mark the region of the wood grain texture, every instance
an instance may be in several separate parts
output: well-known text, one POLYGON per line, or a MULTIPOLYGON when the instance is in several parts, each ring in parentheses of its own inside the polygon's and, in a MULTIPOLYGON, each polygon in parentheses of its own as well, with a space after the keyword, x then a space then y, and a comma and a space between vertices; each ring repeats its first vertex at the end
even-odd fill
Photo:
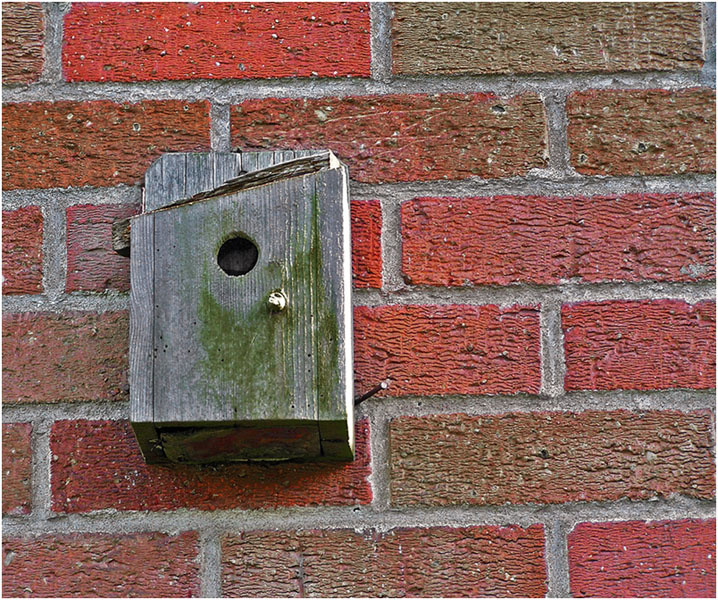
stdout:
POLYGON ((643 390, 681 388, 710 389, 715 387, 716 373, 716 301, 702 301, 693 305, 677 300, 616 301, 578 303, 562 306, 562 324, 564 335, 566 374, 564 383, 566 390, 593 389, 634 389, 643 390))
POLYGON ((574 197, 502 196, 479 198, 419 198, 402 203, 402 269, 407 282, 416 285, 456 286, 471 285, 507 285, 513 283, 557 284, 577 279, 586 282, 617 281, 690 281, 715 279, 715 198, 712 193, 686 194, 632 194, 621 196, 574 197))
POLYGON ((405 75, 441 74, 471 74, 632 71, 686 69, 699 70, 703 62, 701 6, 697 3, 516 3, 500 4, 468 3, 397 3, 393 4, 392 39, 393 73, 405 75))
POLYGON ((710 598, 716 596, 716 520, 684 519, 686 520, 645 522, 633 521, 598 523, 579 523, 568 536, 570 586, 572 597, 687 597, 710 598))
POLYGON ((715 494, 712 415, 710 411, 683 413, 676 411, 633 412, 629 411, 588 411, 581 413, 519 413, 471 417, 464 414, 395 418, 390 425, 391 463, 391 499, 394 506, 490 505, 592 501, 610 501, 626 498, 637 500, 664 497, 677 493, 710 500, 715 494))
POLYGON ((498 596, 543 597, 546 592, 546 573, 543 525, 533 525, 528 528, 484 526, 455 528, 443 527, 393 529, 385 532, 339 529, 277 532, 273 531, 252 531, 225 536, 222 542, 222 594, 231 597, 422 597, 479 597, 498 596))
POLYGON ((150 592, 158 597, 190 597, 200 594, 199 551, 197 532, 187 532, 171 535, 154 532, 128 534, 106 533, 81 533, 46 535, 25 538, 11 537, 3 540, 3 596, 56 597, 144 597, 150 592))
MULTIPOLYGON (((151 274, 151 284, 141 282, 136 301, 151 306, 153 323, 138 325, 139 336, 152 335, 151 359, 137 360, 144 389, 132 401, 152 404, 133 413, 133 422, 146 423, 150 413, 161 439, 172 447, 170 454, 179 458, 183 442, 194 446, 207 437, 200 431, 172 431, 167 428, 239 424, 246 428, 284 425, 291 428, 311 423, 328 443, 324 454, 351 459, 352 435, 351 344, 345 341, 350 325, 351 264, 348 192, 345 185, 346 174, 334 157, 325 152, 297 159, 295 151, 219 155, 173 154, 156 161, 146 178, 145 215, 132 221, 132 245, 138 235, 146 247, 148 235, 155 236, 151 253, 144 247, 141 257, 132 252, 132 267, 151 274), (252 241, 259 251, 257 263, 246 275, 230 276, 218 266, 217 251, 228 240, 239 236, 252 241), (266 304, 270 293, 280 289, 289 298, 289 308, 273 314, 266 304), (135 223, 144 223, 145 232, 134 232, 135 223), (235 179, 236 171, 249 171, 235 179)), ((256 457, 257 450, 246 445, 244 458, 256 457)), ((226 446, 218 443, 218 453, 227 457, 226 446)), ((227 431, 214 430, 221 439, 227 439, 227 431)), ((313 456, 323 455, 317 441, 313 456)), ((240 443, 236 458, 242 459, 240 443)))
POLYGON ((715 90, 706 87, 677 90, 590 90, 569 94, 566 106, 568 121, 567 133, 572 165, 578 172, 587 175, 666 175, 688 173, 715 173, 716 139, 716 120, 715 90))

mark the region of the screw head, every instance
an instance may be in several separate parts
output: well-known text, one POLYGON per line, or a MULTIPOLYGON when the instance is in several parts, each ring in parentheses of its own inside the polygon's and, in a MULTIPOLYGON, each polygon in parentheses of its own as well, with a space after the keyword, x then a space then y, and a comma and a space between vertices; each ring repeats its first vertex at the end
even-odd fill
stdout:
POLYGON ((282 290, 276 290, 271 292, 267 300, 267 306, 271 312, 280 312, 285 310, 288 304, 288 300, 285 294, 282 290))

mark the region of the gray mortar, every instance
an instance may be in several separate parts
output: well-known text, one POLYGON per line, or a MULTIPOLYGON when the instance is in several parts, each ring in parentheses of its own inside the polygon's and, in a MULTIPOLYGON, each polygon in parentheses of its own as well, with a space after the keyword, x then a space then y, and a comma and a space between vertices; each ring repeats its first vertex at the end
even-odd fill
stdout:
MULTIPOLYGON (((72 533, 199 532, 201 593, 208 598, 221 594, 221 538, 225 533, 262 529, 353 528, 358 531, 386 531, 398 527, 544 524, 549 596, 567 597, 569 589, 566 536, 578 522, 702 518, 715 517, 715 502, 677 495, 648 501, 580 502, 552 505, 457 506, 453 507, 391 507, 389 429, 391 418, 464 412, 473 415, 544 410, 571 411, 600 410, 715 410, 715 392, 706 390, 564 392, 560 308, 563 303, 591 300, 678 298, 690 303, 715 298, 715 282, 671 283, 619 283, 583 284, 571 281, 557 286, 516 285, 436 289, 406 286, 401 273, 400 203, 418 196, 490 196, 499 194, 565 196, 618 195, 628 193, 715 192, 715 177, 698 174, 654 177, 585 177, 572 170, 566 136, 566 98, 571 92, 589 89, 682 89, 701 85, 715 88, 715 3, 704 3, 706 63, 701 71, 540 74, 522 75, 393 77, 390 39, 391 7, 383 2, 371 4, 371 78, 290 78, 278 80, 222 80, 122 83, 62 83, 62 18, 70 4, 46 4, 46 61, 39 83, 3 87, 4 101, 107 100, 122 102, 168 99, 210 101, 211 147, 217 152, 231 149, 229 107, 246 99, 279 97, 314 98, 329 96, 490 92, 506 97, 529 92, 539 94, 546 108, 549 161, 546 169, 534 169, 527 176, 496 180, 478 179, 380 184, 352 183, 352 198, 382 202, 383 290, 354 290, 354 305, 458 303, 541 306, 542 386, 539 395, 374 397, 359 406, 357 417, 370 419, 372 504, 346 507, 296 507, 267 510, 204 511, 191 509, 163 512, 101 510, 86 514, 51 514, 49 431, 55 421, 67 419, 127 419, 130 411, 127 401, 3 406, 3 422, 32 422, 32 514, 3 518, 5 536, 72 533)), ((141 202, 140 185, 115 187, 9 191, 3 194, 3 207, 10 210, 29 205, 41 206, 45 219, 43 244, 45 293, 37 296, 5 296, 2 307, 7 313, 41 311, 62 312, 71 310, 101 312, 128 309, 128 293, 63 293, 66 264, 65 210, 76 203, 109 204, 141 202)))
POLYGON ((388 82, 392 76, 391 20, 393 11, 389 3, 375 2, 370 4, 371 26, 371 35, 370 39, 372 60, 371 65, 371 75, 372 79, 382 82, 388 82))

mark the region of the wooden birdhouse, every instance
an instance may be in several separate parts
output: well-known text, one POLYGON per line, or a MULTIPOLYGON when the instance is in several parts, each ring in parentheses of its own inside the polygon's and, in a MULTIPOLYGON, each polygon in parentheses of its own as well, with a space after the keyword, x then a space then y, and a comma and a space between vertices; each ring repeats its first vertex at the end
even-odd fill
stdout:
POLYGON ((131 421, 146 461, 196 463, 243 460, 323 459, 353 459, 353 425, 350 228, 347 168, 330 152, 249 152, 164 154, 145 174, 143 213, 131 218, 130 377, 131 421))

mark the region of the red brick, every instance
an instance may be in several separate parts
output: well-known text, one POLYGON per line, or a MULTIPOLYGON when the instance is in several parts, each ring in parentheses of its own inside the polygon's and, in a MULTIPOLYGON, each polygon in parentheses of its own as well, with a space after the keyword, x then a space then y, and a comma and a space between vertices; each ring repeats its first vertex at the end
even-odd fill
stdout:
POLYGON ((23 538, 12 537, 3 540, 3 595, 8 596, 41 597, 179 597, 199 596, 200 591, 198 536, 194 531, 172 535, 153 533, 113 534, 93 533, 48 535, 23 538))
POLYGON ((701 6, 696 3, 469 3, 395 3, 392 27, 394 73, 408 75, 435 74, 470 74, 621 71, 699 69, 703 63, 701 6))
POLYGON ((41 403, 127 399, 128 316, 126 312, 90 313, 71 312, 62 314, 42 313, 24 313, 3 315, 2 382, 3 404, 41 403))
POLYGON ((260 3, 154 3, 75 4, 65 18, 63 61, 65 77, 70 81, 137 81, 199 79, 253 78, 370 76, 369 8, 367 3, 289 3, 280 5, 260 3))
POLYGON ((673 91, 665 90, 593 90, 572 93, 567 99, 568 139, 571 155, 571 163, 578 172, 587 175, 655 175, 689 173, 711 173, 715 171, 716 142, 715 90, 696 88, 673 91))
POLYGON ((355 386, 357 390, 369 389, 382 379, 392 379, 388 394, 394 396, 417 395, 538 393, 540 386, 540 354, 539 311, 537 307, 522 307, 500 308, 494 305, 479 306, 461 305, 395 305, 374 307, 362 306, 354 308, 354 352, 355 386))
POLYGON ((700 498, 713 498, 715 494, 715 468, 713 456, 713 425, 710 411, 683 413, 675 411, 654 411, 642 413, 620 410, 576 413, 546 412, 472 416, 461 414, 395 418, 390 424, 391 499, 394 506, 487 505, 589 501, 611 501, 626 497, 634 500, 654 498, 678 493, 700 498))
POLYGON ((2 425, 2 514, 18 515, 30 513, 32 504, 31 491, 32 456, 31 443, 32 423, 10 423, 2 425))
POLYGON ((71 101, 6 104, 3 108, 3 189, 11 189, 95 186, 110 186, 138 183, 151 162, 164 152, 202 150, 209 150, 209 106, 207 102, 191 103, 173 100, 121 104, 105 101, 75 102, 71 101))
POLYGON ((10 2, 2 4, 2 84, 27 84, 38 80, 42 73, 44 62, 44 40, 45 34, 44 13, 41 3, 33 3, 10 2))
POLYGON ((43 240, 43 216, 40 208, 36 206, 30 206, 11 211, 2 211, 2 265, 3 277, 2 294, 38 294, 43 292, 42 278, 43 272, 42 262, 43 258, 42 246, 43 240))
POLYGON ((572 279, 588 282, 613 281, 691 281, 715 278, 715 198, 713 194, 633 194, 622 196, 578 197, 574 198, 506 196, 475 198, 418 198, 402 204, 402 238, 403 272, 408 283, 423 285, 459 286, 472 284, 503 285, 514 283, 556 284, 572 279))
POLYGON ((716 531, 715 520, 681 520, 648 522, 632 521, 604 523, 579 523, 568 536, 570 581, 572 597, 700 597, 710 598, 716 596, 716 531))
POLYGON ((129 291, 129 259, 119 255, 112 250, 112 223, 117 220, 139 213, 139 205, 123 205, 80 205, 72 206, 67 209, 67 271, 66 292, 83 291, 102 292, 108 290, 129 291))
POLYGON ((223 596, 235 597, 315 596, 320 597, 483 597, 487 596, 532 597, 544 596, 547 592, 543 525, 533 525, 527 528, 486 526, 454 528, 440 527, 391 530, 387 532, 344 530, 322 530, 291 532, 255 531, 226 536, 223 541, 223 596))
POLYGON ((86 512, 110 508, 121 511, 134 510, 164 511, 190 508, 203 510, 240 509, 269 509, 286 506, 342 505, 364 504, 371 501, 371 491, 367 478, 370 473, 367 420, 357 423, 356 460, 350 463, 239 463, 223 466, 147 465, 142 457, 129 424, 123 421, 79 421, 56 421, 50 433, 51 452, 58 457, 51 463, 52 510, 64 513, 86 512))
POLYGON ((379 201, 367 201, 363 202, 353 201, 351 205, 351 222, 353 277, 354 286, 358 288, 381 288, 382 284, 381 228, 382 223, 381 207, 379 201))
POLYGON ((489 178, 525 175, 529 170, 546 164, 546 124, 543 104, 535 94, 526 94, 509 98, 500 98, 492 94, 474 93, 470 94, 396 95, 309 99, 275 99, 247 100, 231 110, 232 144, 241 149, 330 148, 349 165, 351 177, 357 181, 373 183, 380 182, 449 179, 462 179, 475 176, 489 178))
POLYGON ((649 390, 654 389, 687 388, 702 389, 715 387, 716 326, 715 320, 716 306, 714 301, 703 301, 693 305, 677 300, 658 300, 654 301, 613 301, 580 303, 562 306, 562 323, 564 335, 566 374, 564 383, 566 390, 594 389, 598 390, 621 389, 649 390))

